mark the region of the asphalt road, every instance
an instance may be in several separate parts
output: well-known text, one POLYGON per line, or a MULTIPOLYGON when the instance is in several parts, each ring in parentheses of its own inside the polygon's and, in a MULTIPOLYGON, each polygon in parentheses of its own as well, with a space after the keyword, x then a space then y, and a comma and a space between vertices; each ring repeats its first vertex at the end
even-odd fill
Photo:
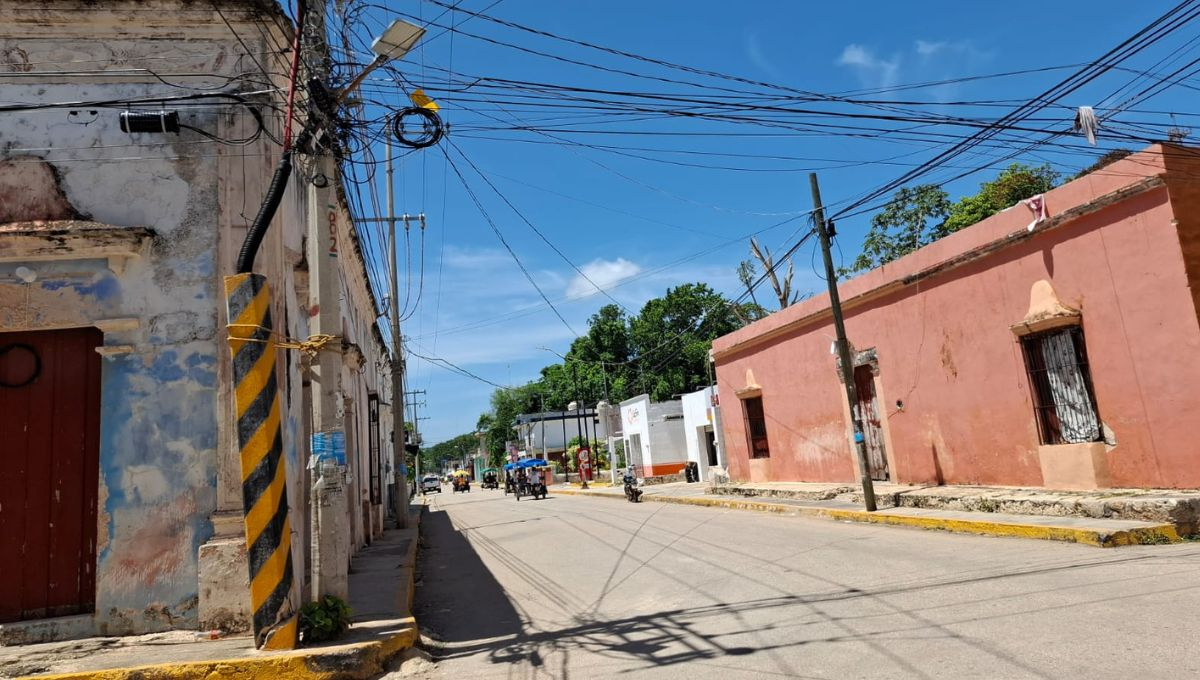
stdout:
POLYGON ((517 502, 501 492, 474 489, 469 493, 429 497, 415 610, 422 631, 437 640, 435 678, 610 678, 632 673, 636 678, 1005 678, 1200 678, 1200 543, 1103 549, 1031 540, 988 538, 775 516, 753 512, 563 496, 517 502))

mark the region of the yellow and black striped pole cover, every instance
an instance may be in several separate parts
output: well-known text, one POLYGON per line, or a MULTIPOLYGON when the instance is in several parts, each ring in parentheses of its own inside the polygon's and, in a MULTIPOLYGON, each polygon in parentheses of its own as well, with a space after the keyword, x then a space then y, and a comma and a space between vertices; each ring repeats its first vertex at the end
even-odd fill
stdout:
POLYGON ((245 273, 225 277, 225 283, 236 410, 236 425, 240 454, 243 500, 255 642, 259 649, 294 649, 297 643, 297 621, 285 469, 280 426, 280 409, 276 375, 269 288, 263 275, 245 273))

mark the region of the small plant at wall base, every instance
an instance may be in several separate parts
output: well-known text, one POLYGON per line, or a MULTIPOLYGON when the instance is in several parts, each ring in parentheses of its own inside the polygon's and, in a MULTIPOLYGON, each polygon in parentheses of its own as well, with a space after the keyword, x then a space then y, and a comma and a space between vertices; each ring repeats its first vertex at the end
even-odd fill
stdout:
POLYGON ((300 640, 303 646, 335 639, 347 630, 350 625, 351 609, 345 601, 335 596, 327 595, 318 600, 304 605, 300 612, 300 640))

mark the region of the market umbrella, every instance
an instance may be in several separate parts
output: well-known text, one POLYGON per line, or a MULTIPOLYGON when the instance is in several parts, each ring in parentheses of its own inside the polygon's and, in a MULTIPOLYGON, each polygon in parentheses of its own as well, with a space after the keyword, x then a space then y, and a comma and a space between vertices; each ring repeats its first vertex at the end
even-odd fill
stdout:
POLYGON ((519 462, 519 466, 523 468, 542 467, 547 467, 549 464, 545 460, 539 459, 527 459, 519 462))

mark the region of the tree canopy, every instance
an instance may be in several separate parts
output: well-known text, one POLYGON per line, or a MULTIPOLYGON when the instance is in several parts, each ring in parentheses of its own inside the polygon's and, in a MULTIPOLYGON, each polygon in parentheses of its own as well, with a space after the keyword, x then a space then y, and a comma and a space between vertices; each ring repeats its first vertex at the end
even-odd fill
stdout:
POLYGON ((481 416, 477 424, 487 435, 487 446, 493 464, 503 462, 505 442, 514 439, 512 427, 517 414, 564 410, 574 400, 590 406, 605 398, 612 404, 646 392, 656 402, 710 385, 707 360, 712 340, 742 326, 729 301, 704 283, 694 283, 669 289, 664 296, 648 301, 634 317, 615 304, 605 305, 589 319, 587 333, 575 339, 561 362, 544 366, 538 380, 513 388, 495 390, 489 412, 481 416))
POLYGON ((1004 170, 993 180, 981 184, 979 192, 951 204, 948 194, 939 185, 929 184, 899 189, 882 211, 873 217, 861 251, 851 265, 840 272, 843 276, 875 268, 899 258, 950 234, 970 226, 1023 200, 1053 189, 1060 175, 1048 165, 1032 166, 1015 163, 1004 170))

